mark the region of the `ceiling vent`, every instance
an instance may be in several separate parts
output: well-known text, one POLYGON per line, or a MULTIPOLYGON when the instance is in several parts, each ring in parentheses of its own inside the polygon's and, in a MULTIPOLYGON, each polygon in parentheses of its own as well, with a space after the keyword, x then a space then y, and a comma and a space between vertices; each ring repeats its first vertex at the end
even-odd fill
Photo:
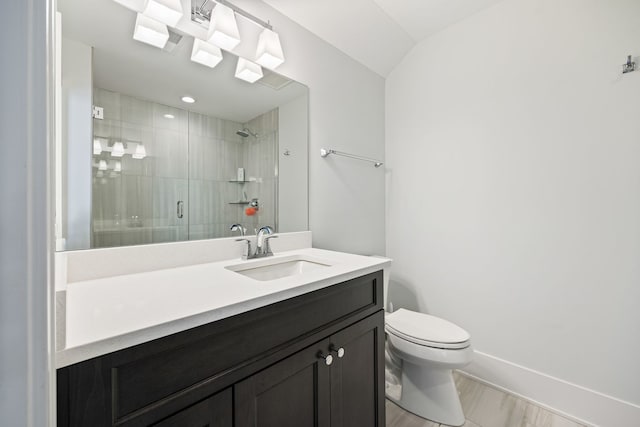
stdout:
POLYGON ((274 72, 267 69, 263 69, 263 77, 256 82, 275 90, 280 90, 290 84, 293 81, 279 74, 274 72))

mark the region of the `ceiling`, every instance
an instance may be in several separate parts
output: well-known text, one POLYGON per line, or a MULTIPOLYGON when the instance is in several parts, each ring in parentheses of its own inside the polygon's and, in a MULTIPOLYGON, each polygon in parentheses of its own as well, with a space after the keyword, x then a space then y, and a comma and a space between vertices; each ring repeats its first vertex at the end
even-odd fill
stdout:
POLYGON ((283 14, 385 78, 391 71, 418 42, 452 24, 502 0, 262 0, 283 14))
MULTIPOLYGON (((93 77, 95 86, 166 105, 243 123, 293 99, 307 94, 307 86, 294 82, 278 90, 258 83, 250 84, 234 77, 236 58, 232 53, 223 52, 224 60, 212 69, 190 61, 193 38, 186 34, 171 53, 133 40, 132 36, 137 14, 111 0, 58 0, 58 8, 62 16, 62 35, 93 47, 93 77), (184 95, 192 96, 198 101, 194 104, 183 104, 180 99, 184 95)), ((239 23, 242 34, 248 34, 246 43, 257 43, 257 30, 255 25, 243 21, 239 23)), ((200 28, 191 29, 188 25, 193 25, 188 17, 179 26, 188 32, 207 31, 200 28)))

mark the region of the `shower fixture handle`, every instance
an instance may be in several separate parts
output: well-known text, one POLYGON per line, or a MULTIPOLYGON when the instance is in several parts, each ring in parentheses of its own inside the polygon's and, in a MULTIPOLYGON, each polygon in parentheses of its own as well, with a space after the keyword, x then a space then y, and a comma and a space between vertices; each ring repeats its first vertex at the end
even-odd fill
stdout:
POLYGON ((184 202, 182 201, 178 201, 177 204, 177 217, 178 219, 182 219, 184 215, 184 202))

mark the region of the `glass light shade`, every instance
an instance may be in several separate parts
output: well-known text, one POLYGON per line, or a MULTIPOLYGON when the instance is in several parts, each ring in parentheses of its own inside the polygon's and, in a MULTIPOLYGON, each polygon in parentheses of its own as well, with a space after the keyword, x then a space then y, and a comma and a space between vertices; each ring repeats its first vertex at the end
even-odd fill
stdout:
POLYGON ((132 155, 132 158, 137 159, 144 159, 146 156, 146 151, 145 147, 141 144, 138 144, 136 147, 135 151, 132 155))
POLYGON ((147 0, 143 13, 147 16, 167 25, 174 27, 183 16, 183 10, 180 0, 147 0))
POLYGON ((220 48, 205 41, 196 38, 194 41, 191 58, 192 61, 196 62, 209 67, 214 68, 223 58, 222 53, 220 48))
POLYGON ((142 14, 138 12, 133 38, 138 41, 163 49, 169 38, 169 33, 166 25, 142 14))
POLYGON ((142 5, 140 0, 113 0, 117 3, 118 3, 127 8, 134 11, 139 12, 141 6, 145 6, 144 5, 143 3, 142 5))
POLYGON ((122 163, 120 161, 116 161, 114 167, 114 171, 117 172, 121 172, 122 170, 122 163))
POLYGON ((102 146, 99 140, 98 139, 94 139, 93 146, 93 154, 96 155, 100 155, 102 152, 102 146))
POLYGON ((273 70, 283 63, 285 59, 278 34, 271 30, 265 28, 261 33, 259 37, 256 54, 256 63, 273 70))
POLYGON ((246 81, 250 83, 253 83, 263 77, 262 68, 257 64, 247 60, 243 58, 238 58, 238 61, 235 73, 235 77, 246 81))
POLYGON ((111 155, 113 157, 121 157, 125 154, 124 146, 122 142, 115 142, 112 148, 111 155))
POLYGON ((103 171, 107 170, 107 162, 104 160, 100 160, 98 165, 98 169, 99 171, 103 171))
POLYGON ((208 41, 213 44, 223 49, 230 51, 234 49, 240 42, 240 37, 234 11, 229 7, 219 3, 218 2, 212 11, 209 27, 208 41))

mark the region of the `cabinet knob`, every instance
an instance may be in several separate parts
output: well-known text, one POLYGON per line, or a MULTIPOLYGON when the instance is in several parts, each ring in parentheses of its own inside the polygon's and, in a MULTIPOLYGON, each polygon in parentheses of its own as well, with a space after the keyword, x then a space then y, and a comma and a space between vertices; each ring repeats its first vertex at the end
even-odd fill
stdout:
POLYGON ((330 347, 330 351, 336 353, 338 358, 340 358, 344 357, 345 353, 345 351, 343 347, 338 348, 337 349, 335 345, 331 345, 330 347))
POLYGON ((323 352, 318 352, 318 358, 324 359, 326 365, 331 365, 333 362, 333 357, 331 354, 327 355, 324 355, 323 352))

